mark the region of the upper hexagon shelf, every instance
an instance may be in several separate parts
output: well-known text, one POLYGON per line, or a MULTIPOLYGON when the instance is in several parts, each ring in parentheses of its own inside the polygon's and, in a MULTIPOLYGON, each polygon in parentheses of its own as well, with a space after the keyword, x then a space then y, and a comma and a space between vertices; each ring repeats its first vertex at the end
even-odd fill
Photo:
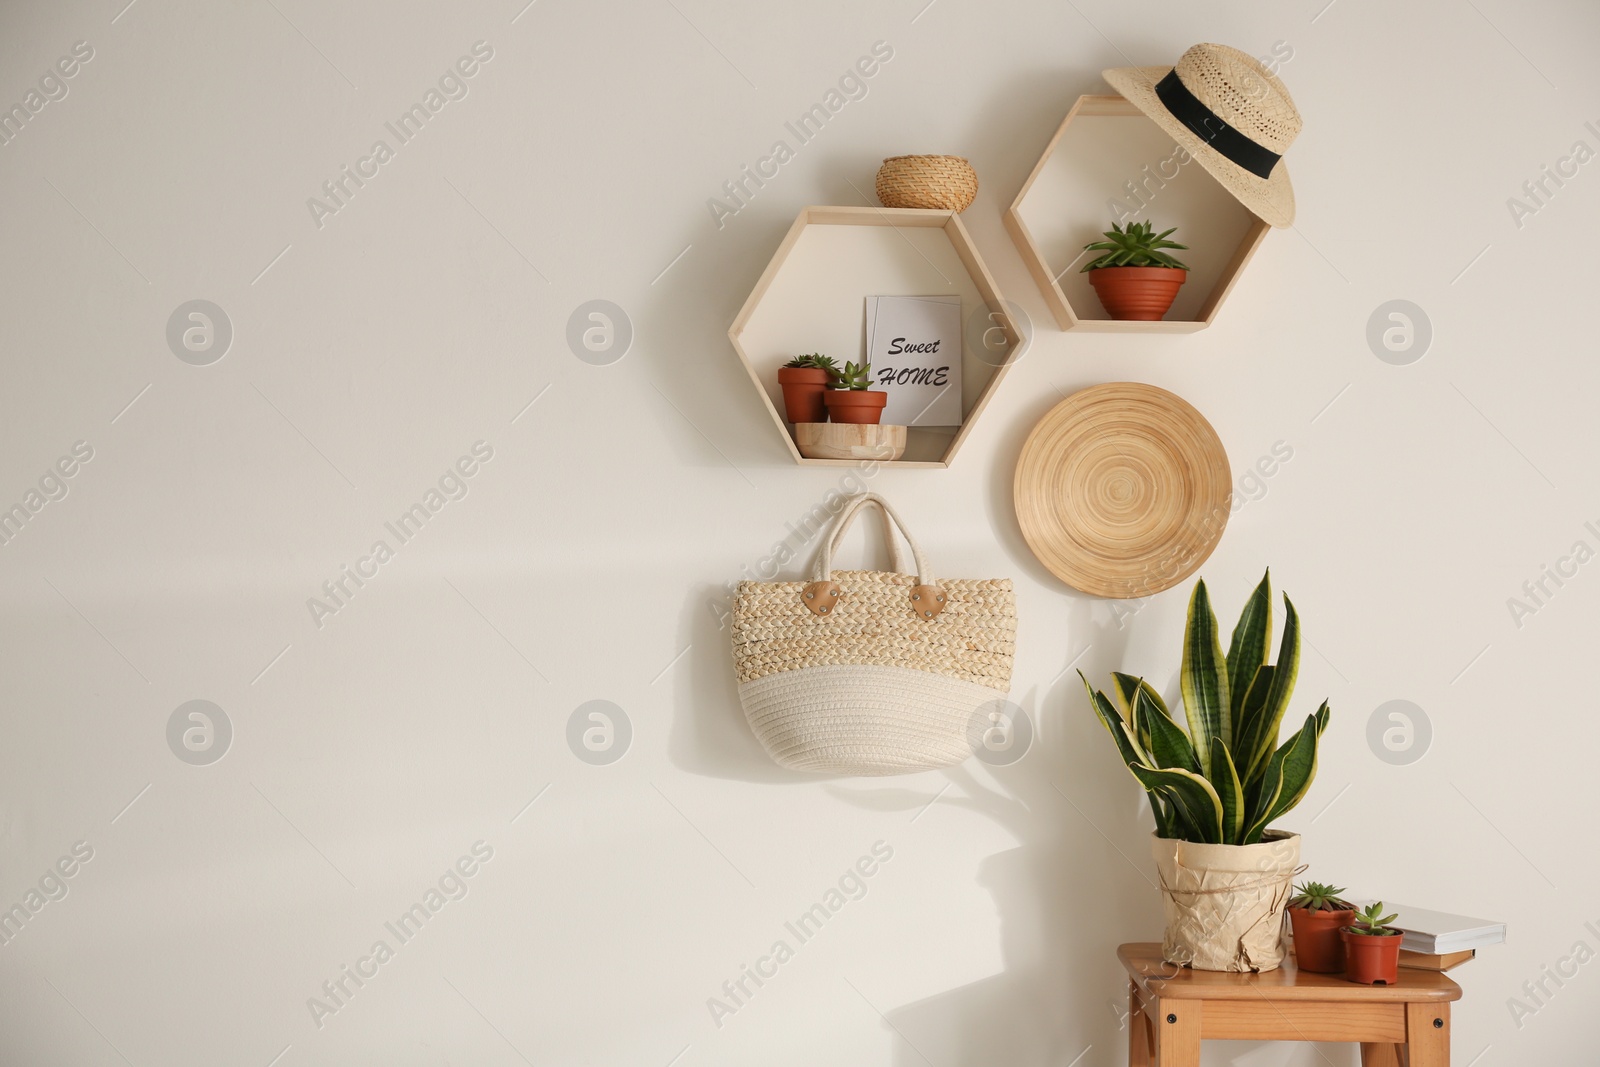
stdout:
POLYGON ((796 462, 816 466, 852 466, 861 461, 803 458, 783 414, 777 370, 794 355, 819 351, 843 362, 861 359, 864 348, 864 299, 869 296, 960 295, 964 327, 962 350, 963 422, 959 428, 909 427, 904 457, 889 464, 898 467, 947 467, 1021 348, 1020 335, 988 270, 955 212, 871 207, 810 207, 801 211, 729 330, 730 339, 796 462))
POLYGON ((1061 328, 1124 332, 1183 333, 1207 327, 1270 227, 1236 200, 1151 120, 1120 95, 1084 95, 1074 104, 1019 192, 1004 221, 1061 328), (1192 269, 1165 320, 1151 323, 1107 319, 1086 275, 1081 272, 1083 248, 1116 221, 1136 221, 1153 218, 1159 229, 1178 227, 1174 238, 1191 249, 1176 254, 1192 269))

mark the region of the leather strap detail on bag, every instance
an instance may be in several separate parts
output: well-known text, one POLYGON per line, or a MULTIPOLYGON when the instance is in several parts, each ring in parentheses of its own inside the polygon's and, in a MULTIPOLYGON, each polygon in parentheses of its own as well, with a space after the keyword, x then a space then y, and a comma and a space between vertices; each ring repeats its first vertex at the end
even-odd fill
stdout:
POLYGON ((919 584, 912 587, 910 597, 914 614, 921 619, 931 619, 939 615, 946 607, 946 596, 938 585, 919 584))
POLYGON ((803 588, 802 602, 814 615, 825 616, 831 613, 841 594, 837 581, 816 581, 808 584, 803 588))

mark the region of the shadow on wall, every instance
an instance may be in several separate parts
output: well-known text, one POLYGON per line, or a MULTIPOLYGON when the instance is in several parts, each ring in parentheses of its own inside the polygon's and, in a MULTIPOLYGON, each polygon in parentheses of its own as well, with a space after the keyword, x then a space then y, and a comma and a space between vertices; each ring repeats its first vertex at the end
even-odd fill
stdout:
MULTIPOLYGON (((1036 748, 1021 763, 1003 770, 1004 780, 987 782, 963 765, 944 772, 953 787, 938 803, 964 808, 991 820, 1022 844, 979 860, 974 877, 992 896, 999 921, 1002 970, 977 981, 889 1010, 886 1017, 897 1036, 895 1063, 911 1067, 991 1067, 995 1064, 1066 1065, 1093 1047, 1082 1063, 1111 1063, 1121 1056, 1125 982, 1114 956, 1119 942, 1154 936, 1160 919, 1150 873, 1138 865, 1145 855, 1148 818, 1142 811, 1138 792, 1097 759, 1100 726, 1076 708, 1069 689, 1059 687, 1050 705, 1056 721, 1041 729, 1036 748), (1089 809, 1082 797, 1108 799, 1109 816, 1089 809)), ((926 794, 897 788, 831 789, 839 798, 870 809, 914 811, 928 804, 926 794)), ((930 937, 948 937, 948 931, 930 931, 930 937)))
MULTIPOLYGON (((911 1067, 991 1067, 995 1064, 1021 1065, 1110 1064, 1125 1056, 1125 978, 1114 954, 1119 942, 1159 937, 1160 910, 1148 845, 1151 820, 1139 790, 1115 760, 1105 760, 1103 729, 1086 710, 1075 674, 1067 673, 1041 693, 1037 687, 1017 698, 1039 723, 1034 749, 1019 763, 986 775, 971 762, 942 772, 952 787, 937 803, 966 809, 990 820, 1021 844, 978 861, 974 879, 991 894, 999 921, 1002 971, 976 981, 887 1011, 886 1019, 895 1032, 896 1064, 911 1067)), ((1103 662, 1119 662, 1128 631, 1092 621, 1093 600, 1080 597, 1068 602, 1074 645, 1092 644, 1103 662)), ((866 810, 915 812, 929 805, 927 792, 889 786, 849 787, 833 784, 828 792, 866 810)), ((930 937, 948 937, 948 931, 930 931, 930 937)))
POLYGON ((1096 1011, 1093 997, 1084 1003, 1082 976, 1070 961, 1090 958, 1102 948, 1094 923, 1081 922, 1067 903, 1076 891, 1070 844, 1063 838, 1020 847, 990 856, 979 863, 977 881, 993 895, 1000 922, 1003 971, 986 978, 888 1011, 887 1019, 905 1038, 898 1049, 894 1063, 922 1067, 929 1061, 937 1065, 1068 1064, 1092 1041, 1088 1036, 1103 1027, 1109 1016, 1096 1011))
MULTIPOLYGON (((1160 896, 1148 850, 1152 822, 1142 797, 1114 764, 1098 759, 1102 731, 1067 698, 1066 748, 1087 754, 1070 790, 1050 780, 1059 759, 1049 761, 1015 792, 987 788, 960 767, 946 775, 965 795, 941 800, 983 814, 1017 833, 1026 843, 980 860, 975 880, 991 893, 1000 921, 1001 972, 887 1011, 886 1019, 895 1034, 895 1067, 1105 1067, 1125 1063, 1132 1021, 1127 1016, 1127 980, 1115 951, 1125 941, 1160 940, 1160 896), (1108 818, 1091 812, 1084 798, 1096 795, 1114 798, 1108 818)), ((1358 1067, 1357 1045, 1290 1042, 1215 1042, 1206 1044, 1202 1062, 1209 1067, 1358 1067)), ((891 789, 848 794, 830 790, 877 809, 926 805, 926 796, 891 789)))

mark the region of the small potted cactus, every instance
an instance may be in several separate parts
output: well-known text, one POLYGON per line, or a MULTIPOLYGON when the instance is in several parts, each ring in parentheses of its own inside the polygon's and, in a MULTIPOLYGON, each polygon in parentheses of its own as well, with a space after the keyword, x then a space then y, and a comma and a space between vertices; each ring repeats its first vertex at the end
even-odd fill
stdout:
POLYGON ((871 364, 847 362, 843 370, 834 372, 829 390, 823 395, 830 420, 836 423, 859 424, 878 424, 888 399, 887 392, 871 390, 871 364))
POLYGON ((824 394, 837 371, 834 360, 819 353, 795 357, 779 369, 778 378, 782 391, 788 421, 792 423, 810 422, 821 423, 827 418, 824 402, 824 394))
POLYGON ((1383 915, 1383 904, 1380 900, 1357 912, 1354 924, 1343 928, 1340 933, 1346 949, 1346 978, 1352 982, 1371 985, 1376 984, 1395 985, 1398 980, 1398 961, 1402 940, 1402 931, 1389 925, 1396 918, 1396 914, 1383 915))
POLYGON ((1107 313, 1115 320, 1158 321, 1167 313, 1187 275, 1187 266, 1169 255, 1164 249, 1186 250, 1187 246, 1168 240, 1175 227, 1156 234, 1150 221, 1123 226, 1117 223, 1102 235, 1104 239, 1085 245, 1085 251, 1100 251, 1104 253, 1082 267, 1107 313))
POLYGON ((1340 929, 1351 924, 1356 916, 1356 909, 1341 897, 1344 889, 1312 881, 1295 887, 1295 894, 1288 903, 1288 913, 1293 933, 1295 953, 1299 968, 1309 972, 1333 974, 1341 972, 1345 965, 1345 953, 1340 929))

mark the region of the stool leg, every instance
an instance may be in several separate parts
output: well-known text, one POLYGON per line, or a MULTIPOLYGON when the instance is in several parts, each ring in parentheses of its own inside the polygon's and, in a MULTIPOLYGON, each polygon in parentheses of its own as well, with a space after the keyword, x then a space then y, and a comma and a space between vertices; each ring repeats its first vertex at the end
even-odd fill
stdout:
POLYGON ((1407 1004, 1407 1052, 1406 1067, 1448 1067, 1450 1060, 1450 1006, 1447 1002, 1435 1004, 1425 1002, 1407 1004))
POLYGON ((1362 1042, 1361 1047, 1361 1059, 1362 1067, 1400 1067, 1399 1050, 1400 1046, 1390 1043, 1370 1043, 1362 1042))
POLYGON ((1156 1036, 1155 1047, 1155 1067, 1199 1067, 1200 1057, 1202 1006, 1200 1001, 1187 1001, 1162 998, 1156 1001, 1154 1027, 1156 1036))
POLYGON ((1129 1012, 1126 1022, 1128 1034, 1128 1067, 1150 1067, 1151 1061, 1150 1029, 1137 983, 1130 979, 1129 988, 1129 1012))

